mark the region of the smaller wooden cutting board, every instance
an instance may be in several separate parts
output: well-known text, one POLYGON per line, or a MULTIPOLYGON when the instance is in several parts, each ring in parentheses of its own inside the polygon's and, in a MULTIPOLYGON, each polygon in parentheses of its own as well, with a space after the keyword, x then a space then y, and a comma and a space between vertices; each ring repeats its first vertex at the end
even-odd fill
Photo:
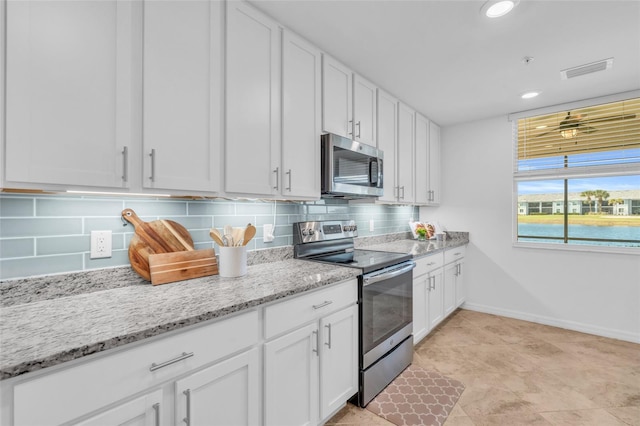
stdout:
POLYGON ((218 270, 217 260, 213 249, 203 249, 199 250, 195 250, 155 254, 150 254, 148 259, 149 263, 151 283, 157 285, 217 274, 218 270))

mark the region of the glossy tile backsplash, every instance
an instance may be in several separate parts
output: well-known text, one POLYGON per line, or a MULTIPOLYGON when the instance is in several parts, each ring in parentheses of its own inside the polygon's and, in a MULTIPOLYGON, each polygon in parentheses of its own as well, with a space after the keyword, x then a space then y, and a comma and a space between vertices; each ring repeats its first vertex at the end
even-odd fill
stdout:
POLYGON ((144 220, 171 219, 181 224, 189 230, 197 248, 208 248, 214 246, 208 232, 212 225, 221 229, 224 225, 243 226, 251 223, 257 226, 256 238, 247 246, 251 250, 292 245, 292 223, 300 221, 354 219, 358 227, 360 236, 379 235, 407 231, 409 218, 419 216, 418 208, 411 206, 388 206, 365 203, 349 203, 343 200, 322 200, 314 202, 295 202, 168 199, 154 198, 120 198, 89 196, 40 195, 8 194, 0 194, 0 279, 4 279, 129 265, 127 247, 135 229, 130 225, 124 227, 119 213, 125 208, 132 208, 144 220), (111 230, 113 234, 113 251, 111 259, 89 259, 91 230, 111 230), (275 240, 271 243, 262 243, 262 225, 275 223, 275 240), (369 222, 374 219, 375 231, 369 232, 369 222))

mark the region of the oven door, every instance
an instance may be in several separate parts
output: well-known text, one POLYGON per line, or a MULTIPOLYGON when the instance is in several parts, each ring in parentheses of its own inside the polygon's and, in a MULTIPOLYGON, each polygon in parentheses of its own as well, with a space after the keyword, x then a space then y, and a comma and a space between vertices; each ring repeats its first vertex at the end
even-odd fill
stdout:
POLYGON ((413 268, 415 268, 415 262, 410 260, 363 276, 361 311, 361 332, 363 360, 362 369, 365 369, 374 363, 401 342, 412 333, 412 326, 413 268))

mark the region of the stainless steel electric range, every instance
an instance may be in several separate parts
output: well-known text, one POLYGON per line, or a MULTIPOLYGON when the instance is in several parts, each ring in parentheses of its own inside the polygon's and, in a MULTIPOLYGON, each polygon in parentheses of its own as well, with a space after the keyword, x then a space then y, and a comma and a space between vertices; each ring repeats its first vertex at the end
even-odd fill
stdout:
POLYGON ((359 391, 352 401, 364 407, 412 362, 413 349, 412 328, 412 313, 413 269, 415 265, 411 255, 381 251, 354 249, 354 239, 357 235, 357 227, 354 221, 317 221, 313 222, 298 222, 293 225, 294 254, 296 258, 361 269, 362 273, 359 277, 359 391))

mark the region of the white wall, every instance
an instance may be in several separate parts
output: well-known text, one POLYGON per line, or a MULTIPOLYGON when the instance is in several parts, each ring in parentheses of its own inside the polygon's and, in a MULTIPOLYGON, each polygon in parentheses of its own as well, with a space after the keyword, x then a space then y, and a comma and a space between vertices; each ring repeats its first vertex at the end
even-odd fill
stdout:
POLYGON ((497 314, 640 343, 640 256, 636 255, 522 248, 512 246, 512 212, 515 207, 512 197, 512 137, 511 125, 506 116, 444 128, 442 134, 442 206, 437 208, 422 207, 420 213, 421 220, 437 220, 451 231, 470 231, 470 244, 467 251, 466 276, 469 292, 465 308, 497 314))

